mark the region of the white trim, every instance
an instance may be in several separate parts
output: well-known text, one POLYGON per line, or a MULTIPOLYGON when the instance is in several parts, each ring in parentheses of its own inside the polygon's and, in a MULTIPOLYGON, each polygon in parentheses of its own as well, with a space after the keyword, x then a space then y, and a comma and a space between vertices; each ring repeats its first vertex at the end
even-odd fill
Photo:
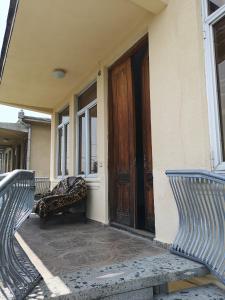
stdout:
POLYGON ((89 156, 90 151, 89 142, 89 109, 91 109, 87 107, 85 113, 85 139, 86 137, 85 145, 86 143, 85 152, 85 174, 86 176, 89 175, 90 171, 89 156))
POLYGON ((76 163, 75 168, 75 174, 78 175, 79 163, 79 119, 78 112, 76 112, 76 119, 75 117, 76 121, 75 120, 76 124, 76 138, 75 153, 75 165, 76 163))
POLYGON ((76 131, 76 172, 77 176, 81 176, 85 178, 95 178, 98 176, 98 172, 94 174, 90 173, 90 163, 89 159, 90 149, 89 140, 90 136, 89 127, 89 112, 91 108, 97 105, 97 99, 94 100, 86 106, 77 112, 76 131), (79 174, 79 116, 83 115, 84 114, 85 116, 85 140, 86 138, 85 144, 86 142, 85 149, 85 161, 86 159, 85 168, 85 174, 79 174))
POLYGON ((208 15, 208 0, 202 0, 203 29, 204 37, 205 59, 206 90, 207 92, 208 104, 209 126, 210 140, 212 169, 221 170, 225 170, 225 163, 222 158, 222 152, 221 137, 220 128, 219 111, 218 104, 217 81, 216 72, 215 57, 214 46, 213 29, 213 25, 223 17, 225 16, 225 4, 216 11, 209 16, 208 15))
MULTIPOLYGON (((65 155, 66 143, 66 137, 65 133, 66 127, 67 125, 69 128, 70 121, 68 120, 63 120, 62 118, 62 123, 60 123, 57 127, 57 153, 56 157, 57 161, 56 168, 56 177, 60 179, 62 179, 69 175, 67 174, 66 173, 66 159, 65 155), (60 156, 59 158, 59 129, 62 129, 62 138, 63 140, 61 152, 62 154, 62 161, 60 156), (62 174, 59 175, 59 159, 61 160, 61 164, 62 174)), ((61 113, 58 113, 58 122, 59 120, 59 114, 61 113)), ((67 138, 68 140, 69 136, 67 133, 67 138)), ((65 110, 67 108, 66 106, 65 110)), ((63 110, 60 111, 63 112, 63 110)), ((67 151, 69 150, 68 148, 67 151)))
POLYGON ((94 100, 86 106, 77 112, 77 115, 82 115, 85 111, 90 109, 97 104, 97 99, 94 100))
POLYGON ((204 4, 203 3, 204 9, 204 11, 203 11, 205 19, 204 22, 210 25, 212 25, 214 24, 221 19, 224 15, 225 8, 225 4, 219 8, 214 12, 212 14, 208 15, 208 9, 207 0, 203 0, 204 4))

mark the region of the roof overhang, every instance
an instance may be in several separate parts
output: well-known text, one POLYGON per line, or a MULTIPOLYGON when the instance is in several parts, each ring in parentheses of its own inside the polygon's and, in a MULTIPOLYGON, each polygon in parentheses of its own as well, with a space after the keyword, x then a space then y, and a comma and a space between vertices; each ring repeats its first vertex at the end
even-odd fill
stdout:
POLYGON ((14 23, 18 6, 18 4, 19 0, 11 0, 9 6, 7 21, 4 38, 3 43, 1 50, 0 63, 0 83, 1 81, 3 76, 4 68, 6 60, 11 37, 14 25, 14 23))
POLYGON ((10 131, 19 132, 28 132, 28 126, 24 125, 26 124, 18 123, 14 123, 0 122, 0 131, 1 129, 4 130, 8 130, 10 133, 10 131))
POLYGON ((11 0, 10 10, 4 42, 4 50, 2 54, 2 78, 0 88, 0 102, 6 104, 28 109, 50 113, 60 103, 92 72, 98 68, 100 62, 110 56, 122 42, 132 36, 142 24, 147 24, 155 14, 159 13, 166 6, 166 0, 67 0, 65 6, 65 1, 59 0, 54 0, 54 5, 51 0, 28 1, 24 0, 11 0), (67 72, 64 79, 55 79, 52 75, 52 71, 56 68, 64 68, 67 72))
POLYGON ((31 124, 40 124, 48 126, 49 125, 50 127, 51 123, 51 119, 49 118, 44 118, 29 116, 24 116, 22 119, 22 120, 26 125, 26 123, 31 124))

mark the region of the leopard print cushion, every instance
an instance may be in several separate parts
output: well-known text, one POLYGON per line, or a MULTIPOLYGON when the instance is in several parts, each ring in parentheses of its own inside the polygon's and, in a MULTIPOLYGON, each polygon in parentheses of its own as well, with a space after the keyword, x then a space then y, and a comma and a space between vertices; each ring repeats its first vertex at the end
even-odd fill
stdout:
POLYGON ((85 200, 87 196, 87 189, 86 184, 84 178, 80 177, 68 177, 61 181, 60 181, 52 191, 52 192, 45 194, 38 202, 36 206, 35 211, 41 218, 45 218, 49 215, 54 214, 60 212, 78 202, 78 201, 85 200))

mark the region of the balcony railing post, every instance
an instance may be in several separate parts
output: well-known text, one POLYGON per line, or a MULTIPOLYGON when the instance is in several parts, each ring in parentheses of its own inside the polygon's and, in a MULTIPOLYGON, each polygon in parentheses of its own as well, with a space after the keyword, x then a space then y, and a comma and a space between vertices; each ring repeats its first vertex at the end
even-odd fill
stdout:
POLYGON ((35 195, 39 194, 43 194, 49 192, 50 188, 50 179, 47 177, 35 177, 35 195))
POLYGON ((169 177, 170 183, 177 206, 179 217, 179 228, 175 239, 170 250, 174 253, 194 260, 204 264, 225 284, 225 177, 216 174, 212 172, 189 170, 191 171, 167 171, 166 173, 169 177))
POLYGON ((0 179, 0 258, 0 279, 2 282, 3 287, 0 287, 0 294, 4 295, 6 299, 15 299, 17 300, 24 299, 26 296, 38 282, 41 278, 40 275, 27 256, 15 238, 15 233, 21 225, 31 213, 34 201, 34 174, 32 171, 16 170, 7 174, 1 174, 0 179))

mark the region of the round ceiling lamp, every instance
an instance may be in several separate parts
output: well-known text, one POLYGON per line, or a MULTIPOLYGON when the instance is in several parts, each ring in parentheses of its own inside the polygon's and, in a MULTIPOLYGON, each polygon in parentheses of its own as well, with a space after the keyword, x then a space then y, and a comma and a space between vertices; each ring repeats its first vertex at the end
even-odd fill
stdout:
POLYGON ((52 73, 53 77, 57 79, 61 79, 65 77, 66 73, 67 72, 63 69, 54 69, 52 73))

